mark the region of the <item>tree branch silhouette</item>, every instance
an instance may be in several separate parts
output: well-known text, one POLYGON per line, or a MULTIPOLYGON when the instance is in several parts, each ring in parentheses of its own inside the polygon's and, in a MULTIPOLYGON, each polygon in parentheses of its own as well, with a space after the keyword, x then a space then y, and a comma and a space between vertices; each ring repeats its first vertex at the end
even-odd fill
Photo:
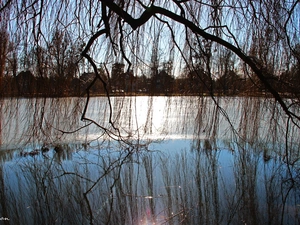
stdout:
POLYGON ((135 30, 146 23, 154 16, 158 14, 168 17, 168 18, 181 24, 190 29, 193 33, 198 34, 204 38, 219 44, 225 47, 233 52, 245 63, 253 70, 259 79, 274 98, 280 105, 284 111, 290 118, 295 118, 300 121, 300 117, 289 110, 288 107, 280 95, 270 83, 266 78, 263 72, 257 65, 253 59, 245 53, 238 47, 215 35, 209 33, 197 26, 196 24, 180 15, 178 15, 166 9, 156 6, 153 4, 145 9, 139 18, 135 19, 128 13, 112 1, 106 0, 102 0, 110 10, 114 12, 127 23, 135 30))

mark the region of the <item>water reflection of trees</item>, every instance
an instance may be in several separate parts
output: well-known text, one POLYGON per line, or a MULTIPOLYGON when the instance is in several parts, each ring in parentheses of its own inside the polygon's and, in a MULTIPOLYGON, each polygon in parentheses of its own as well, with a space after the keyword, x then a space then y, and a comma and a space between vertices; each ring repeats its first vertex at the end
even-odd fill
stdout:
POLYGON ((6 210, 11 224, 51 224, 55 223, 74 224, 143 224, 153 223, 162 224, 237 224, 241 223, 254 224, 297 224, 299 217, 297 207, 299 200, 297 189, 291 189, 291 182, 285 166, 276 159, 264 162, 260 155, 237 147, 235 152, 225 150, 228 146, 226 142, 219 142, 206 139, 200 142, 200 148, 184 149, 179 148, 172 151, 144 151, 136 152, 132 149, 125 149, 119 143, 102 142, 91 151, 85 151, 81 145, 73 145, 74 151, 72 160, 55 160, 55 156, 49 153, 45 156, 36 157, 28 159, 20 158, 16 164, 5 164, 3 168, 3 184, 6 198, 1 198, 2 213, 6 210))
MULTIPOLYGON (((273 102, 267 99, 253 98, 219 98, 216 105, 210 98, 185 97, 135 98, 112 98, 114 125, 120 129, 119 141, 109 141, 99 127, 93 126, 85 127, 86 123, 80 121, 83 104, 80 99, 62 99, 12 100, 10 105, 2 105, 2 113, 6 114, 2 121, 2 140, 20 142, 18 151, 1 151, 1 204, 1 214, 10 217, 10 224, 51 224, 55 223, 72 224, 144 224, 150 222, 173 224, 283 224, 288 223, 297 224, 299 219, 298 207, 299 201, 299 141, 298 128, 289 124, 287 133, 287 119, 273 102), (19 155, 20 151, 40 150, 46 142, 49 151, 26 157, 19 155), (3 132, 9 127, 10 133, 3 132), (54 151, 55 147, 62 151, 54 151)), ((114 131, 107 120, 109 112, 107 102, 100 98, 92 98, 86 114, 99 125, 114 131)))

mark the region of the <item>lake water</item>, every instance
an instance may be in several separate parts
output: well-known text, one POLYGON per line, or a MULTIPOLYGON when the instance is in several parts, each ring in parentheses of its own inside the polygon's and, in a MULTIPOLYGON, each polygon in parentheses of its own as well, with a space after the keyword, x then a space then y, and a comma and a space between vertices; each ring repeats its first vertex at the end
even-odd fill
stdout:
POLYGON ((0 178, 0 224, 134 224, 138 225, 155 224, 300 224, 300 151, 300 139, 299 130, 271 99, 253 98, 166 97, 140 97, 113 97, 109 100, 104 97, 90 98, 88 102, 84 98, 32 99, 5 99, 1 101, 0 178))

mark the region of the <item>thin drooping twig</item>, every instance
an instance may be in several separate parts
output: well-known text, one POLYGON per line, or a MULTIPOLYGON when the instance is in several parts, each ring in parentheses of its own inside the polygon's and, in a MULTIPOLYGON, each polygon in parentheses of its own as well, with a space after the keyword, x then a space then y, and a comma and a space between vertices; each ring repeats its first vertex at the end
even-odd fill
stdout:
POLYGON ((108 130, 103 127, 102 127, 94 121, 90 119, 86 118, 86 114, 89 102, 90 96, 90 90, 94 84, 97 80, 98 79, 101 81, 103 86, 106 93, 107 98, 109 106, 109 122, 114 129, 114 131, 115 129, 119 135, 120 133, 120 132, 118 128, 116 128, 112 120, 112 106, 110 98, 109 91, 107 87, 107 84, 103 79, 98 72, 97 67, 95 63, 88 53, 91 47, 95 40, 96 40, 102 35, 106 34, 106 29, 101 29, 103 30, 100 30, 95 34, 91 37, 81 55, 87 59, 88 61, 92 66, 95 74, 95 78, 94 79, 87 88, 86 90, 87 96, 86 102, 81 119, 84 120, 88 120, 94 123, 105 130, 108 130))
POLYGON ((127 72, 131 71, 130 70, 130 68, 132 64, 126 55, 124 50, 123 43, 123 36, 124 36, 123 34, 121 20, 118 21, 120 36, 120 47, 121 53, 124 59, 125 59, 129 66, 128 67, 127 72))

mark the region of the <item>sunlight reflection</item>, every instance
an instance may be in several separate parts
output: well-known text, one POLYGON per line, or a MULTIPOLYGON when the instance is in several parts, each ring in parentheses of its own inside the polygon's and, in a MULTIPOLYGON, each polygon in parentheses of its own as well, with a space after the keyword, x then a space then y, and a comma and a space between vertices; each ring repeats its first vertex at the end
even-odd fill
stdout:
POLYGON ((166 223, 166 219, 165 218, 161 216, 162 217, 152 217, 151 219, 151 216, 145 216, 145 218, 141 219, 139 224, 137 225, 153 225, 164 224, 166 223))
POLYGON ((138 225, 151 225, 166 224, 172 220, 176 217, 180 217, 182 220, 182 221, 188 216, 184 214, 182 210, 178 212, 174 213, 175 212, 170 212, 170 215, 168 216, 163 215, 165 211, 164 210, 157 215, 151 215, 151 211, 152 210, 148 209, 146 210, 146 214, 143 219, 141 219, 138 225))

